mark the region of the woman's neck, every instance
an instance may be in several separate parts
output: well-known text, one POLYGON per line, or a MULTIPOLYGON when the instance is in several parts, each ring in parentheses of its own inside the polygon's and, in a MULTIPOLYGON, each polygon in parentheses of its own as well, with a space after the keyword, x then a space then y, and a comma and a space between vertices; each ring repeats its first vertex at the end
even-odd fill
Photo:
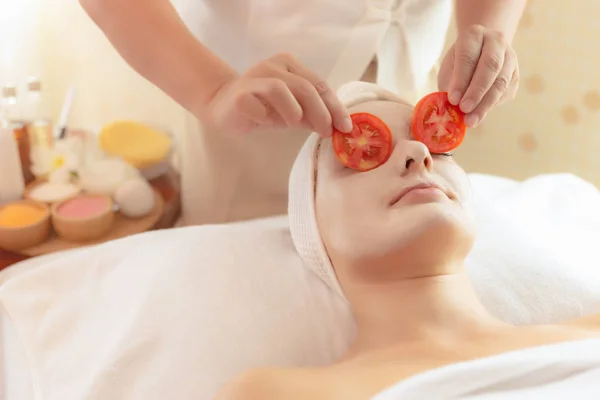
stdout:
POLYGON ((375 284, 371 282, 352 288, 352 303, 357 323, 357 338, 352 353, 374 350, 413 342, 432 341, 450 344, 469 339, 477 335, 493 332, 508 325, 488 313, 480 303, 470 283, 465 270, 461 267, 457 273, 375 284))

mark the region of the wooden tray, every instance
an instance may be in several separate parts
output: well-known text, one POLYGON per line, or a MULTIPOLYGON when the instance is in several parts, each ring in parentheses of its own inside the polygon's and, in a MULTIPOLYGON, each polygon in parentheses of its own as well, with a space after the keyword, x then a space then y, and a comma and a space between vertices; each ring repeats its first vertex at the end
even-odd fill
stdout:
POLYGON ((19 253, 31 257, 61 251, 98 244, 151 230, 161 218, 164 212, 165 204, 163 199, 156 189, 154 189, 155 199, 155 204, 153 210, 145 217, 137 219, 131 219, 125 217, 119 213, 115 213, 115 220, 111 231, 104 237, 93 241, 77 242, 71 242, 61 239, 53 232, 47 241, 39 245, 18 251, 19 253))

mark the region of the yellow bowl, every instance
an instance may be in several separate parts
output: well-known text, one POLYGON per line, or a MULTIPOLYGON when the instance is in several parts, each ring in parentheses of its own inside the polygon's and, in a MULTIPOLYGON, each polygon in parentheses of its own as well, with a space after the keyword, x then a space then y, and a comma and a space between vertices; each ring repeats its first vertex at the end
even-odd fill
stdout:
POLYGON ((99 131, 98 138, 98 142, 101 149, 106 153, 112 156, 120 157, 136 168, 143 169, 157 164, 167 159, 172 150, 173 142, 169 135, 164 132, 149 125, 140 122, 124 120, 115 121, 105 126, 99 131))
POLYGON ((18 251, 35 246, 47 240, 51 231, 51 224, 49 207, 44 203, 31 200, 23 200, 7 204, 0 207, 0 211, 6 207, 16 204, 22 204, 38 208, 43 211, 44 215, 41 219, 31 224, 14 227, 10 227, 0 226, 0 248, 11 251, 18 251))
POLYGON ((88 195, 84 194, 75 196, 69 199, 55 203, 51 207, 52 223, 57 234, 65 240, 74 242, 89 241, 100 239, 109 233, 113 225, 115 216, 113 199, 109 196, 101 195, 88 195), (99 211, 88 216, 76 217, 62 215, 60 211, 61 207, 77 198, 99 198, 105 201, 106 205, 99 211))

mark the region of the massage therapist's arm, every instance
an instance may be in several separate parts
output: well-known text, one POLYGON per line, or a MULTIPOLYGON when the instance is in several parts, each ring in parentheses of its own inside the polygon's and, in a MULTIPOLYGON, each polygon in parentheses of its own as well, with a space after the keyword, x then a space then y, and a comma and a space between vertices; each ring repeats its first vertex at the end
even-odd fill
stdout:
POLYGON ((324 80, 291 55, 279 54, 258 63, 240 76, 192 35, 168 0, 79 0, 83 7, 104 33, 123 58, 139 73, 158 87, 202 121, 215 127, 217 131, 233 133, 245 133, 261 127, 309 128, 326 136, 331 134, 333 127, 344 132, 352 131, 352 123, 344 106, 324 80))
POLYGON ((456 20, 459 35, 473 25, 480 25, 492 30, 502 32, 506 40, 510 43, 513 39, 515 34, 527 0, 456 0, 456 20))
POLYGON ((157 86, 181 105, 200 118, 204 107, 223 83, 237 74, 228 65, 200 43, 186 27, 169 0, 80 0, 81 5, 92 19, 100 28, 127 63, 139 73, 157 86))

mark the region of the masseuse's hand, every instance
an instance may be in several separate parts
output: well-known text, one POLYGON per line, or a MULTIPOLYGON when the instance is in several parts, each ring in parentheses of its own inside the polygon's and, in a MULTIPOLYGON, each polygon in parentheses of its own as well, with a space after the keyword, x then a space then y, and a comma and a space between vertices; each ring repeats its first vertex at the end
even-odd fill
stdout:
POLYGON ((501 33, 491 30, 479 25, 473 25, 460 36, 444 57, 438 77, 438 88, 449 93, 449 100, 452 104, 457 105, 467 114, 465 122, 469 127, 477 126, 493 107, 514 98, 518 90, 519 72, 517 56, 515 51, 501 33))
POLYGON ((243 75, 233 77, 220 88, 207 105, 211 123, 221 131, 231 133, 246 133, 258 128, 272 127, 281 128, 295 128, 302 127, 310 129, 325 137, 331 135, 333 127, 345 132, 351 131, 352 125, 348 112, 336 95, 324 80, 290 55, 282 54, 263 61, 252 67, 243 75))

